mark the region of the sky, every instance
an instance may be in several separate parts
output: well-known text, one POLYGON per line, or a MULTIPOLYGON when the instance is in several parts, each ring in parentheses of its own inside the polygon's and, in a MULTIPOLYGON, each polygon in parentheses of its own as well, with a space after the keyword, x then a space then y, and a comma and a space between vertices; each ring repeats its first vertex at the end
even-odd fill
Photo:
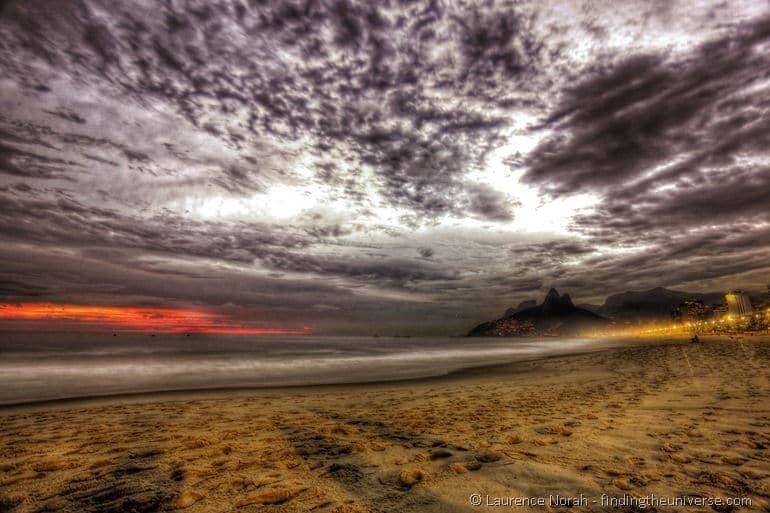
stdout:
POLYGON ((663 286, 692 292, 764 287, 770 280, 770 7, 758 1, 407 1, 217 1, 5 0, 0 2, 0 328, 42 329, 91 325, 231 331, 235 333, 458 334, 526 299, 541 299, 552 286, 578 302, 601 304, 608 294, 663 286))

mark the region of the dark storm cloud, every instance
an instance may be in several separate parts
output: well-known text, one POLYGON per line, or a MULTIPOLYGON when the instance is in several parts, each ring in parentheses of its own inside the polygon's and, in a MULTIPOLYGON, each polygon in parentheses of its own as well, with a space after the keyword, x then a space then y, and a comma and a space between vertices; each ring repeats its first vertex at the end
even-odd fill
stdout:
MULTIPOLYGON (((755 270, 767 271, 767 263, 770 258, 770 228, 766 227, 759 229, 747 226, 737 226, 734 232, 726 233, 719 236, 709 232, 697 234, 682 234, 671 236, 666 242, 628 255, 611 256, 603 255, 585 263, 591 268, 591 273, 583 273, 578 277, 572 276, 557 282, 559 286, 581 288, 585 296, 605 296, 608 290, 628 290, 650 288, 650 284, 659 283, 662 278, 674 284, 696 284, 700 281, 737 275, 755 270)), ((761 283, 754 283, 754 287, 765 285, 761 283)))
POLYGON ((582 80, 565 92, 557 111, 547 119, 543 127, 555 131, 555 135, 546 139, 526 160, 525 181, 540 185, 555 194, 591 191, 620 193, 627 202, 637 193, 680 179, 687 180, 695 187, 707 170, 720 170, 734 163, 742 156, 759 152, 764 155, 770 141, 770 118, 766 115, 770 100, 766 78, 770 65, 767 49, 770 42, 770 18, 735 28, 729 36, 702 45, 689 55, 672 57, 662 54, 633 55, 611 64, 599 64, 582 72, 582 80))
POLYGON ((513 215, 512 211, 515 205, 504 194, 488 185, 480 184, 467 184, 465 188, 468 198, 468 204, 465 210, 472 216, 491 220, 504 221, 508 221, 512 219, 513 215))
MULTIPOLYGON (((139 196, 146 200, 154 200, 156 194, 183 195, 207 188, 217 187, 234 195, 242 195, 265 190, 265 181, 278 174, 269 168, 281 154, 280 150, 273 151, 258 161, 245 152, 226 155, 213 150, 196 148, 195 136, 187 131, 176 133, 153 126, 136 128, 146 141, 124 143, 125 136, 115 132, 116 126, 81 127, 72 132, 67 125, 46 125, 42 122, 13 120, 0 115, 0 173, 11 174, 32 179, 49 179, 66 180, 79 189, 76 194, 85 200, 92 190, 109 190, 109 201, 134 200, 120 195, 139 196), (180 152, 169 142, 159 143, 176 137, 179 143, 190 146, 180 152)), ((123 130, 125 122, 117 121, 117 130, 123 130)))
POLYGON ((111 209, 89 207, 59 192, 55 201, 25 199, 6 194, 0 195, 0 235, 7 239, 42 244, 53 244, 87 248, 98 247, 108 247, 114 251, 135 250, 217 259, 234 262, 249 263, 271 251, 285 251, 306 246, 308 242, 300 237, 282 232, 273 232, 266 226, 238 224, 233 225, 212 223, 208 224, 181 219, 172 215, 143 218, 123 214, 111 209))
POLYGON ((673 233, 683 233, 689 228, 709 224, 717 226, 712 233, 714 237, 721 238, 725 230, 734 231, 736 223, 748 221, 753 224, 770 223, 770 211, 767 206, 770 195, 770 167, 748 165, 743 167, 731 166, 720 172, 706 173, 697 177, 697 181, 681 180, 680 185, 669 190, 640 192, 631 197, 622 195, 608 199, 596 213, 579 216, 576 220, 576 227, 600 239, 615 241, 621 240, 627 243, 651 242, 664 244, 673 233))
POLYGON ((418 251, 421 257, 425 258, 429 258, 433 257, 434 253, 435 253, 433 249, 428 247, 423 247, 425 248, 419 248, 418 251))
POLYGON ((5 300, 9 299, 14 300, 18 300, 21 298, 32 298, 42 296, 45 290, 44 287, 34 285, 14 280, 0 280, 0 300, 5 300))
POLYGON ((84 118, 75 112, 65 109, 61 109, 57 110, 44 110, 44 112, 61 118, 67 121, 79 124, 85 124, 86 122, 85 118, 84 118))
POLYGON ((510 252, 514 255, 531 254, 546 256, 550 259, 560 259, 565 257, 578 256, 593 252, 594 250, 590 245, 578 240, 552 240, 552 241, 537 243, 511 248, 510 252))
MULTIPOLYGON (((589 237, 587 243, 633 250, 632 256, 587 258, 583 263, 592 270, 579 278, 565 278, 562 284, 605 295, 608 288, 623 290, 665 280, 665 284, 688 283, 767 267, 770 179, 770 89, 766 78, 770 75, 770 19, 764 18, 732 28, 725 36, 702 44, 687 53, 675 55, 648 53, 596 64, 582 71, 575 85, 564 91, 557 109, 540 128, 554 133, 518 164, 526 168, 523 179, 555 197, 588 191, 600 198, 596 210, 576 216, 572 227, 589 237)), ((538 258, 527 261, 534 265, 538 258)))
POLYGON ((696 43, 669 44, 683 29, 662 30, 663 43, 637 49, 624 39, 656 39, 651 27, 677 15, 682 6, 627 3, 629 27, 594 4, 487 1, 482 2, 222 1, 13 0, 0 3, 0 290, 5 301, 207 305, 245 317, 370 328, 376 321, 395 326, 409 322, 427 329, 463 331, 475 322, 555 286, 577 298, 660 285, 727 283, 732 276, 768 269, 768 239, 769 23, 761 18, 738 25, 723 16, 742 9, 714 6, 685 20, 696 43), (547 200, 586 192, 597 203, 570 215, 567 231, 527 210, 536 200, 514 182, 519 177, 547 200), (519 171, 508 184, 496 164, 509 149, 514 155, 505 162, 519 171), (525 127, 533 115, 543 121, 536 127, 525 127), (589 14, 578 20, 566 19, 579 11, 589 14))
MULTIPOLYGON (((245 319, 253 325, 269 327, 301 327, 311 325, 320 332, 347 333, 372 333, 373 325, 395 330, 403 329, 404 315, 421 316, 425 321, 416 329, 429 333, 446 328, 446 320, 431 314, 436 305, 353 293, 347 288, 322 280, 291 279, 281 276, 266 276, 217 265, 201 266, 191 261, 138 260, 123 251, 115 252, 106 260, 102 255, 74 254, 70 251, 54 251, 26 246, 6 245, 0 253, 0 290, 10 294, 2 299, 10 302, 35 300, 80 304, 203 307, 235 319, 245 319), (5 274, 24 278, 24 283, 5 281, 5 274), (41 274, 40 269, 50 265, 53 258, 57 266, 41 274), (184 269, 194 269, 194 280, 184 274, 184 269)), ((447 311, 453 316, 461 311, 448 306, 447 311)))
POLYGON ((88 252, 76 256, 68 252, 44 252, 26 247, 9 246, 0 257, 4 272, 26 278, 24 283, 2 281, 7 301, 28 301, 30 293, 36 293, 36 300, 89 304, 209 306, 221 311, 238 304, 252 319, 259 320, 261 316, 254 316, 259 311, 269 323, 275 320, 290 320, 298 324, 312 320, 310 311, 307 317, 297 318, 296 311, 311 300, 317 302, 332 301, 337 303, 351 300, 347 290, 323 283, 271 278, 252 274, 242 270, 222 268, 218 266, 203 267, 172 261, 137 259, 123 251, 113 253, 109 259, 88 252), (58 265, 42 276, 37 270, 51 261, 53 255, 58 265), (189 266, 196 271, 186 274, 181 266, 189 266), (44 291, 37 282, 43 282, 47 285, 44 291), (275 310, 292 312, 290 316, 275 310), (276 310, 277 303, 282 306, 276 310))
POLYGON ((75 162, 66 160, 59 158, 46 156, 39 153, 21 150, 12 146, 0 143, 0 173, 28 178, 68 178, 67 168, 79 165, 75 162))
POLYGON ((235 194, 258 191, 264 191, 264 186, 257 177, 258 173, 253 172, 254 165, 249 167, 236 165, 224 167, 220 176, 212 181, 228 192, 235 194))
POLYGON ((269 254, 265 260, 271 268, 288 271, 313 273, 317 275, 346 276, 370 282, 374 284, 386 285, 395 284, 402 285, 408 282, 423 281, 450 280, 456 278, 456 273, 444 270, 436 265, 432 265, 410 259, 385 258, 378 260, 373 259, 365 261, 347 258, 323 258, 293 253, 269 254))
POLYGON ((133 162, 150 162, 150 157, 142 152, 125 149, 124 148, 123 152, 128 161, 133 162))
POLYGON ((196 223, 170 215, 142 219, 119 214, 113 210, 88 207, 62 194, 55 203, 20 199, 11 194, 0 193, 0 234, 4 239, 31 243, 64 245, 108 259, 121 253, 144 255, 153 254, 180 257, 210 259, 237 264, 251 264, 257 262, 273 270, 346 278, 359 282, 377 284, 384 287, 402 287, 405 283, 454 279, 456 272, 443 270, 437 265, 414 259, 401 259, 389 257, 367 258, 355 254, 315 255, 308 251, 318 239, 303 233, 301 229, 285 226, 280 229, 273 226, 250 223, 196 223), (93 248, 110 248, 97 251, 93 248))
MULTIPOLYGON (((182 9, 169 2, 165 6, 70 0, 63 2, 10 2, 4 8, 4 66, 35 92, 41 80, 18 55, 28 55, 66 72, 78 82, 95 86, 105 94, 121 96, 139 104, 168 103, 197 127, 240 149, 265 136, 280 141, 308 141, 315 147, 319 159, 329 152, 371 167, 377 175, 382 192, 394 203, 432 216, 455 211, 467 204, 476 215, 498 220, 508 216, 496 203, 488 208, 477 204, 487 198, 467 190, 461 175, 484 164, 488 151, 499 142, 500 129, 511 121, 507 107, 532 97, 547 51, 532 29, 535 16, 512 2, 492 2, 484 5, 367 3, 336 1, 315 1, 266 4, 239 2, 191 2, 182 9)), ((252 187, 254 170, 230 166, 218 183, 229 191, 252 187)), ((149 157, 133 149, 123 152, 129 162, 146 162, 149 157)))

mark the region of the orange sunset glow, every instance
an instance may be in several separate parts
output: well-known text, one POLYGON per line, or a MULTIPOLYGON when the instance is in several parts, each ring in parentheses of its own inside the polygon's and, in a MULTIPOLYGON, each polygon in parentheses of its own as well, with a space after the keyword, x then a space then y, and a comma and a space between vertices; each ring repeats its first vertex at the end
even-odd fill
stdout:
POLYGON ((85 329, 103 329, 123 331, 148 331, 168 333, 189 332, 216 334, 249 335, 297 335, 309 333, 309 328, 292 329, 256 327, 233 321, 209 311, 188 309, 149 307, 135 307, 34 303, 0 304, 0 321, 5 328, 20 328, 52 326, 85 329))

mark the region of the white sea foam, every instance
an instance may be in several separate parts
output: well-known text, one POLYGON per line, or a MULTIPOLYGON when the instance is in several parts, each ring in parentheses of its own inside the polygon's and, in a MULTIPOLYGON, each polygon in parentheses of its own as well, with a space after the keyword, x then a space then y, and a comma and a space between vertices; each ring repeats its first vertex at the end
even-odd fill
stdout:
POLYGON ((335 337, 219 337, 163 335, 151 338, 147 335, 121 334, 117 337, 98 335, 48 335, 45 340, 28 335, 5 333, 0 340, 0 405, 54 399, 156 391, 351 383, 394 380, 442 375, 460 369, 606 348, 618 345, 621 341, 573 338, 569 339, 395 338, 335 337))

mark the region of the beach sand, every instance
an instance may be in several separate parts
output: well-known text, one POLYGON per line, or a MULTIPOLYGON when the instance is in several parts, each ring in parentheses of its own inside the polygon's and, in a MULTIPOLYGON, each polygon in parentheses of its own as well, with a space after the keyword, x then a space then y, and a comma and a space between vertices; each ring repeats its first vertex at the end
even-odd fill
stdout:
MULTIPOLYGON (((736 509, 766 511, 770 502, 770 339, 747 336, 739 340, 706 337, 700 345, 677 341, 472 370, 441 378, 395 383, 288 389, 167 394, 65 402, 0 409, 0 512, 137 512, 183 510, 187 512, 334 512, 567 511, 569 507, 548 504, 550 495, 585 496, 588 502, 570 510, 641 510, 633 506, 613 509, 602 505, 600 496, 750 498, 752 505, 736 509), (485 503, 513 497, 546 500, 546 506, 490 506, 485 503), (482 494, 482 506, 474 507, 468 503, 471 494, 482 494)), ((670 508, 685 511, 731 511, 731 506, 707 505, 670 508)))

